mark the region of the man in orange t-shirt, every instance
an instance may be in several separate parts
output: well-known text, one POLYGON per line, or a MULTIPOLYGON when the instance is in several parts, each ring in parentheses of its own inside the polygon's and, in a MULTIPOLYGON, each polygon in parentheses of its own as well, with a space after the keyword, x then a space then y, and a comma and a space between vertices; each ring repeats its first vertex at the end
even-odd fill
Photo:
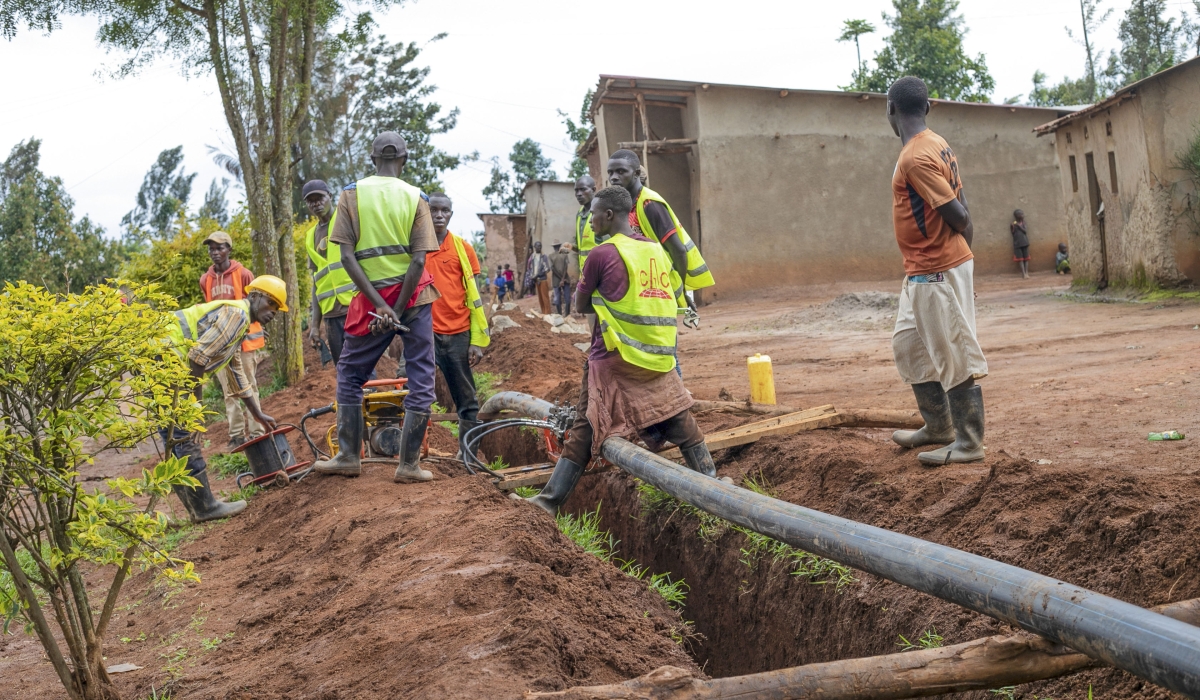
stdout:
MULTIPOLYGON (((471 367, 483 357, 482 347, 471 344, 471 324, 470 311, 466 303, 467 293, 464 281, 464 271, 454 241, 455 236, 447 228, 452 215, 452 201, 446 194, 438 192, 429 195, 429 208, 435 234, 440 245, 439 250, 427 255, 426 269, 432 274, 435 286, 442 295, 432 306, 435 360, 445 379, 457 411, 460 439, 471 429, 479 424, 476 419, 479 407, 476 395, 476 385, 471 367)), ((480 274, 480 266, 475 251, 469 242, 459 238, 471 267, 471 276, 480 274)))
POLYGON ((927 88, 919 78, 905 77, 894 82, 888 93, 887 118, 903 145, 892 179, 894 230, 904 260, 905 274, 893 337, 894 358, 901 377, 912 386, 925 426, 915 431, 896 431, 892 440, 905 447, 939 444, 947 446, 917 455, 922 463, 934 465, 983 460, 984 408, 981 388, 974 381, 988 375, 987 365, 976 336, 971 243, 973 227, 955 155, 945 140, 925 126, 930 105, 927 88))

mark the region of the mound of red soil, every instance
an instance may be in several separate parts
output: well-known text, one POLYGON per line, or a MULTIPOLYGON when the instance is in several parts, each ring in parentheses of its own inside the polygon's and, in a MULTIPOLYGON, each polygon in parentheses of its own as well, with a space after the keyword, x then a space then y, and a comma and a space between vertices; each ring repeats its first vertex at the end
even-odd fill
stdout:
POLYGON ((579 384, 585 356, 573 343, 590 341, 587 335, 553 333, 549 324, 540 319, 526 317, 516 311, 505 312, 521 326, 507 328, 495 336, 476 370, 500 374, 505 377, 498 389, 523 392, 549 400, 569 398, 572 403, 578 398, 579 384), (575 392, 555 391, 564 380, 574 382, 575 392))
MULTIPOLYGON (((884 431, 820 430, 784 438, 766 438, 755 444, 716 453, 721 473, 739 480, 750 474, 769 483, 780 499, 990 557, 1144 606, 1200 597, 1200 558, 1194 545, 1200 527, 1200 485, 1193 477, 1157 474, 1135 477, 1119 469, 1048 469, 998 451, 982 463, 931 468, 919 466, 914 452, 893 446, 884 431)), ((728 531, 707 543, 698 536, 696 519, 678 513, 652 512, 637 519, 610 517, 603 522, 622 543, 623 552, 656 571, 669 571, 693 583, 687 609, 704 639, 697 643, 696 658, 714 676, 731 676, 836 659, 896 653, 899 634, 911 639, 933 629, 950 645, 997 633, 1006 628, 990 618, 858 571, 858 581, 837 593, 832 586, 810 585, 767 557, 752 569, 742 562, 743 534, 728 531), (752 647, 743 644, 748 635, 758 640, 752 647)), ((1050 697, 1085 697, 1090 683, 1097 697, 1172 698, 1172 693, 1110 668, 1034 685, 1029 692, 1050 697)), ((593 508, 598 501, 608 513, 637 513, 643 509, 630 477, 619 471, 584 477, 567 506, 573 512, 593 508)), ((954 696, 991 698, 985 693, 954 696)))

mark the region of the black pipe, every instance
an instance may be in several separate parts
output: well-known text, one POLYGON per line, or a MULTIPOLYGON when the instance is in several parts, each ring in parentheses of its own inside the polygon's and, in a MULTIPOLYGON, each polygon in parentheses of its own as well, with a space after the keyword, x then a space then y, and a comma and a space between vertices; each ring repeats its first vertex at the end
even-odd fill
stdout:
POLYGON ((781 501, 701 475, 618 438, 610 438, 601 446, 604 458, 677 498, 707 512, 793 546, 957 604, 1037 634, 1193 699, 1200 699, 1200 628, 1074 585, 976 555, 781 501))
POLYGON ((514 411, 515 415, 541 419, 546 419, 553 408, 553 404, 521 392, 506 391, 497 393, 490 398, 480 407, 477 418, 481 421, 487 421, 495 419, 502 410, 514 411))

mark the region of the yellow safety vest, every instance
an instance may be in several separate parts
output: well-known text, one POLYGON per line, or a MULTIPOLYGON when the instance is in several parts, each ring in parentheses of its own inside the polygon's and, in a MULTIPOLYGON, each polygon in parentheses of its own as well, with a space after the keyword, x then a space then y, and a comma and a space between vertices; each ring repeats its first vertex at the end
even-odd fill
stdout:
POLYGON ((663 247, 659 243, 638 241, 621 234, 616 234, 604 242, 614 244, 625 265, 629 281, 627 292, 619 301, 606 301, 598 291, 593 293, 592 302, 607 350, 617 349, 625 362, 650 370, 667 373, 675 368, 676 325, 677 307, 670 280, 671 263, 663 247))
POLYGON ((463 282, 466 293, 465 302, 470 314, 471 334, 471 344, 482 348, 490 345, 490 332, 483 307, 483 303, 475 280, 470 261, 466 253, 463 241, 452 233, 447 232, 454 244, 463 274, 463 282))
POLYGON ((576 236, 575 243, 578 256, 578 262, 581 274, 584 267, 588 253, 596 246, 595 234, 591 226, 591 214, 586 207, 581 207, 576 217, 576 236))
MULTIPOLYGON (((240 335, 244 338, 251 327, 250 305, 248 300, 217 300, 210 302, 199 304, 175 311, 174 318, 169 324, 167 329, 168 337, 175 352, 186 361, 186 350, 192 342, 198 340, 198 324, 204 317, 223 306, 235 306, 245 313, 246 322, 240 335)), ((232 355, 211 371, 216 371, 227 365, 232 358, 232 355)))
POLYGON ((420 198, 420 190, 398 178, 377 176, 371 176, 350 185, 346 189, 356 189, 360 232, 359 239, 355 247, 355 256, 368 279, 377 290, 402 282, 411 261, 410 237, 420 198))
POLYGON ((328 232, 325 240, 326 250, 324 255, 316 248, 315 233, 319 222, 314 222, 305 233, 306 252, 316 268, 313 274, 317 303, 323 315, 332 311, 335 304, 340 303, 344 306, 348 306, 357 288, 345 270, 341 261, 340 245, 330 243, 328 234, 332 233, 336 219, 336 210, 328 225, 328 232))
MULTIPOLYGON (((699 250, 678 220, 669 204, 657 193, 647 187, 643 187, 635 205, 638 221, 644 236, 653 239, 657 237, 645 213, 645 202, 650 201, 657 201, 665 206, 687 253, 687 270, 683 280, 683 290, 700 289, 714 285, 715 281, 699 250)), ((672 289, 679 289, 678 281, 673 278, 672 289)), ((672 274, 677 276, 679 272, 673 270, 672 274)))

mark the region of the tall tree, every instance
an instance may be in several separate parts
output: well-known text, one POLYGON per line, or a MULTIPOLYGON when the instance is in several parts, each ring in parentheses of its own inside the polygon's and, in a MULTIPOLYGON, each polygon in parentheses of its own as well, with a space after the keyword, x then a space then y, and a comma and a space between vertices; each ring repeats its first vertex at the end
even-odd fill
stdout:
POLYGON ((228 189, 228 180, 224 178, 220 184, 214 177, 205 196, 204 201, 198 212, 198 219, 211 219, 223 227, 229 223, 229 217, 226 196, 228 189))
POLYGON ((987 102, 995 84, 987 68, 984 54, 972 58, 966 54, 962 39, 966 32, 961 15, 956 14, 959 6, 958 0, 892 0, 895 16, 883 15, 884 22, 894 30, 885 40, 885 47, 874 56, 876 66, 873 70, 862 66, 852 83, 843 89, 885 92, 896 79, 908 75, 921 77, 928 86, 930 97, 944 99, 987 102))
MULTIPOLYGON (((100 19, 99 38, 102 44, 128 53, 120 71, 127 75, 163 56, 178 58, 190 71, 211 72, 215 78, 241 169, 253 235, 254 271, 278 275, 286 281, 289 298, 298 300, 292 192, 297 129, 309 112, 313 71, 321 37, 345 14, 347 4, 338 0, 179 0, 172 2, 146 2, 142 0, 69 0, 100 19)), ((268 339, 277 365, 292 384, 304 374, 301 323, 304 313, 288 314, 281 332, 268 339)), ((397 0, 377 0, 376 7, 398 4, 397 0)))
POLYGON ((573 147, 574 157, 570 165, 568 176, 573 181, 584 175, 588 174, 588 167, 586 159, 580 156, 578 152, 590 135, 593 125, 590 109, 594 93, 594 89, 589 89, 585 95, 580 111, 579 122, 577 123, 571 119, 569 114, 560 109, 556 111, 562 120, 567 132, 569 142, 573 147))
POLYGON ((414 65, 421 51, 416 43, 391 43, 385 36, 375 34, 377 26, 369 14, 363 12, 344 31, 321 42, 313 75, 313 95, 307 114, 297 131, 298 167, 296 180, 321 179, 336 188, 373 172, 369 154, 371 141, 380 132, 390 130, 404 135, 410 154, 404 170, 404 179, 428 192, 444 189, 440 180, 442 172, 456 168, 462 158, 432 146, 431 135, 445 133, 456 127, 458 108, 443 113, 441 105, 429 99, 437 87, 427 82, 430 69, 414 65))
POLYGON ((169 238, 174 232, 174 224, 181 213, 185 213, 196 173, 187 174, 183 166, 182 145, 162 151, 145 176, 136 198, 136 207, 122 218, 121 224, 125 229, 127 243, 141 247, 151 238, 169 238))
POLYGON ((542 154, 540 144, 528 138, 514 144, 509 156, 511 172, 502 170, 498 158, 492 157, 491 181, 481 192, 488 200, 492 212, 517 212, 523 210, 524 206, 522 195, 526 183, 535 180, 548 180, 555 181, 559 178, 553 169, 553 162, 542 154))
POLYGON ((865 68, 861 57, 860 36, 865 34, 874 33, 877 29, 866 20, 858 19, 844 20, 843 31, 836 41, 840 42, 853 41, 855 45, 857 58, 855 73, 861 73, 865 68))
POLYGON ((40 139, 31 139, 17 144, 0 167, 0 284, 22 280, 41 285, 54 292, 80 292, 86 285, 96 284, 114 276, 124 259, 123 250, 119 243, 105 238, 103 229, 86 218, 74 221, 73 200, 66 192, 60 178, 47 176, 40 169, 40 139))
MULTIPOLYGON (((1112 8, 1103 11, 1097 16, 1099 9, 1099 0, 1079 0, 1081 16, 1081 37, 1080 42, 1085 49, 1086 57, 1086 73, 1083 86, 1085 90, 1086 103, 1093 103, 1102 97, 1099 93, 1099 87, 1097 67, 1097 57, 1099 52, 1094 42, 1094 38, 1097 30, 1112 14, 1112 8)), ((1065 27, 1068 36, 1075 40, 1074 31, 1069 27, 1065 27)), ((1081 101, 1061 104, 1081 104, 1085 102, 1081 101)), ((1062 85, 1066 85, 1068 81, 1065 77, 1062 85)))
POLYGON ((1120 24, 1118 36, 1121 42, 1120 59, 1122 78, 1125 84, 1135 82, 1174 65, 1181 51, 1182 28, 1175 18, 1166 18, 1167 0, 1133 0, 1120 24))

